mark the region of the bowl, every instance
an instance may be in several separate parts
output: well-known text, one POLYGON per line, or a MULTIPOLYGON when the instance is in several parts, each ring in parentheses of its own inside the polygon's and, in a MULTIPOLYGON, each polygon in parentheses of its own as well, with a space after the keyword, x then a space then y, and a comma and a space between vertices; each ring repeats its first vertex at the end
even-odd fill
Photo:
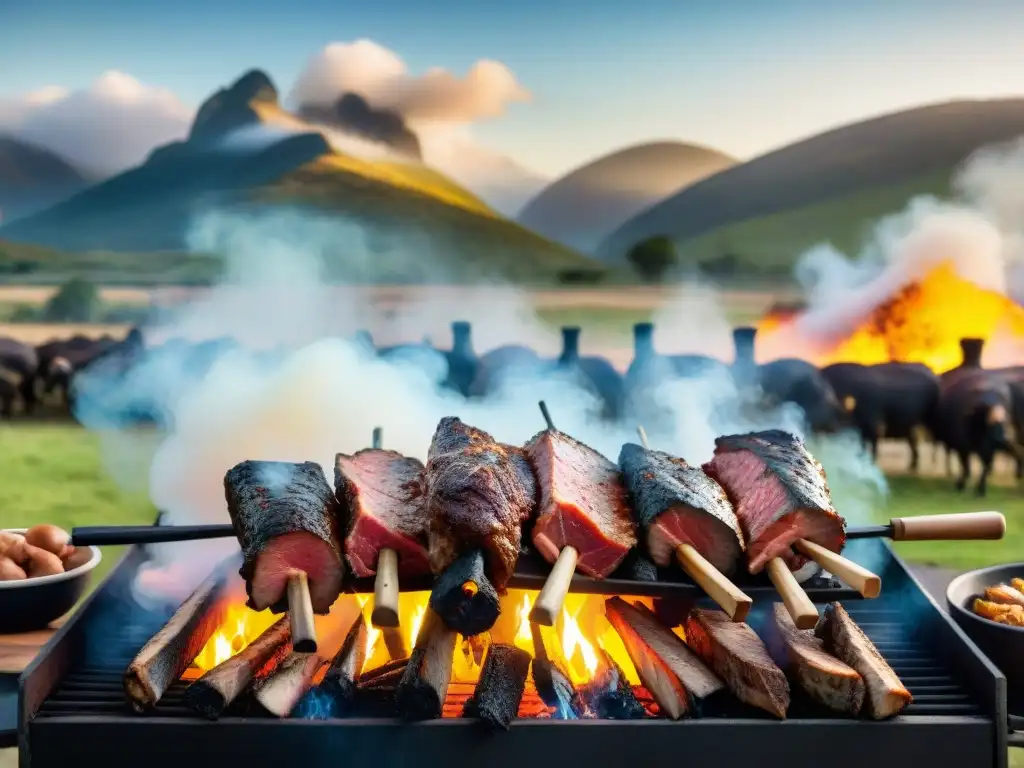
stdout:
MULTIPOLYGON (((0 634, 26 632, 46 628, 51 622, 67 613, 80 599, 89 585, 92 570, 100 563, 102 556, 98 547, 87 547, 90 556, 87 561, 70 570, 62 573, 21 580, 0 581, 0 634)), ((1 529, 8 533, 24 534, 27 528, 1 529)))
POLYGON ((949 613, 957 623, 994 665, 999 668, 1007 679, 1008 693, 1016 699, 1024 695, 1024 627, 1016 627, 998 623, 977 615, 970 609, 975 598, 982 596, 987 587, 1009 582, 1013 578, 1024 578, 1024 562, 1011 564, 999 565, 967 572, 955 578, 948 586, 946 596, 949 613))

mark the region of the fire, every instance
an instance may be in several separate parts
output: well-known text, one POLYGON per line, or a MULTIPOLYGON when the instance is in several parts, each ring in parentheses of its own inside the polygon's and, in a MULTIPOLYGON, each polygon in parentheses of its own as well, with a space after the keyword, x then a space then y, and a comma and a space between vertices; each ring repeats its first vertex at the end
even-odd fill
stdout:
MULTIPOLYGON (((604 615, 605 595, 569 595, 555 627, 536 627, 548 656, 562 665, 574 684, 580 685, 593 680, 603 665, 602 651, 620 667, 631 684, 638 685, 640 681, 623 643, 604 615)), ((483 636, 459 639, 452 669, 452 682, 476 684, 489 641, 511 643, 535 656, 534 631, 529 622, 529 614, 537 593, 524 590, 510 590, 502 599, 502 613, 494 627, 483 636)), ((256 613, 238 602, 230 606, 226 619, 197 657, 186 677, 194 678, 243 650, 279 617, 267 611, 256 613)), ((399 600, 400 627, 392 631, 368 626, 364 672, 373 669, 393 659, 408 656, 414 646, 428 609, 429 592, 401 593, 399 600)), ((318 617, 318 633, 327 658, 340 646, 344 632, 357 613, 370 614, 372 595, 355 595, 339 599, 328 617, 318 617)), ((636 598, 649 606, 649 598, 636 598)))
MULTIPOLYGON (((1024 357, 1024 309, 1001 293, 981 287, 959 275, 951 262, 938 265, 921 280, 907 286, 872 311, 854 327, 827 337, 818 335, 800 325, 806 314, 780 311, 769 313, 758 325, 758 359, 766 360, 782 357, 801 357, 821 367, 838 362, 855 362, 870 364, 894 361, 923 363, 938 373, 957 367, 961 360, 960 339, 968 336, 986 340, 986 366, 1014 365, 1024 357)), ((807 319, 806 326, 817 324, 807 319)))

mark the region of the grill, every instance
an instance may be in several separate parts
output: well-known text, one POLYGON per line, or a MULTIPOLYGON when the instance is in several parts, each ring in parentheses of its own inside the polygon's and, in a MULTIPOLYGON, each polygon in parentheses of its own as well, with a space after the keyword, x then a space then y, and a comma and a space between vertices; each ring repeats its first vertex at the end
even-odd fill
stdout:
MULTIPOLYGON (((517 720, 507 732, 485 733, 476 723, 455 717, 412 724, 389 718, 357 717, 331 720, 273 719, 229 715, 214 723, 197 718, 181 704, 185 684, 180 682, 167 692, 154 713, 135 716, 124 703, 121 676, 133 656, 170 616, 167 612, 148 610, 133 602, 129 585, 146 552, 134 547, 77 614, 53 638, 21 678, 19 724, 21 768, 61 768, 93 759, 106 768, 215 765, 229 759, 245 765, 303 765, 306 761, 330 760, 333 764, 428 768, 464 765, 517 768, 550 755, 570 756, 582 765, 654 765, 682 759, 696 765, 738 765, 780 753, 789 768, 904 767, 910 756, 922 764, 1005 768, 1007 760, 1006 680, 938 607, 884 542, 872 540, 851 542, 848 552, 882 562, 885 590, 877 601, 847 600, 843 604, 878 647, 915 698, 899 717, 882 722, 837 718, 802 698, 795 685, 788 719, 782 722, 733 701, 697 720, 559 720, 535 717, 543 709, 535 693, 528 689, 517 720)), ((457 713, 470 690, 452 685, 445 710, 457 713)), ((764 617, 756 605, 749 621, 755 628, 764 617)))

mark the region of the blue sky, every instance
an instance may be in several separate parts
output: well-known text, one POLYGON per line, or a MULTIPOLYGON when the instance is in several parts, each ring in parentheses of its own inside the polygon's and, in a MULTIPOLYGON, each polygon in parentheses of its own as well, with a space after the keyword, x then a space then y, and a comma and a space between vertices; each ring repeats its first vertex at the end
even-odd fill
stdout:
POLYGON ((857 1, 771 0, 388 0, 355 4, 341 0, 174 0, 165 4, 143 0, 0 0, 0 95, 8 96, 50 85, 85 87, 105 70, 120 69, 147 83, 168 87, 191 105, 253 65, 265 69, 286 92, 310 56, 330 42, 369 38, 397 52, 415 73, 437 65, 461 74, 478 58, 503 61, 533 94, 533 103, 514 105, 505 117, 472 127, 478 140, 545 174, 557 174, 595 156, 635 142, 661 138, 690 139, 745 158, 845 122, 917 104, 960 98, 1024 95, 1024 0, 861 0, 857 1))

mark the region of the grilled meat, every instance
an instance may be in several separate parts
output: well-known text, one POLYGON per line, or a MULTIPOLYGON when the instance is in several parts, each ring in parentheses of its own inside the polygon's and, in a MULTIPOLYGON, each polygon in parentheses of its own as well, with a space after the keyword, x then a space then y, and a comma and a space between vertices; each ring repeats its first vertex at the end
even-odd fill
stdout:
POLYGON ((424 467, 420 461, 390 450, 364 449, 352 455, 338 454, 336 458, 335 485, 338 500, 346 502, 348 511, 348 529, 344 544, 346 557, 354 575, 358 577, 369 577, 375 575, 378 554, 383 549, 393 549, 398 555, 399 573, 404 576, 416 576, 430 572, 426 546, 428 522, 422 484, 424 467))
POLYGON ((836 552, 840 552, 845 542, 845 522, 833 508, 825 474, 821 466, 809 453, 801 440, 783 430, 769 430, 760 432, 716 438, 715 456, 703 468, 708 475, 722 486, 732 503, 746 539, 749 571, 756 574, 773 558, 781 556, 794 571, 806 563, 806 558, 794 552, 791 546, 796 539, 805 538, 836 552))
POLYGON ((429 450, 425 474, 426 504, 429 517, 429 558, 432 571, 437 575, 445 570, 461 553, 478 548, 485 550, 489 578, 497 589, 503 590, 514 570, 521 544, 521 524, 530 516, 535 504, 535 483, 526 460, 519 449, 498 443, 487 433, 465 424, 455 417, 444 417, 439 423, 429 450))
POLYGON ((801 630, 796 627, 788 611, 782 603, 775 603, 772 615, 774 622, 774 635, 769 645, 773 656, 796 683, 816 701, 831 709, 856 716, 860 711, 865 698, 865 683, 860 674, 854 669, 826 652, 821 640, 815 636, 813 630, 801 630))
POLYGON ((912 700, 911 695, 865 633, 853 620, 840 603, 834 602, 827 605, 814 631, 817 637, 823 640, 823 647, 858 672, 864 680, 867 695, 864 702, 864 710, 874 719, 884 719, 897 714, 912 700))
POLYGON ((620 451, 619 464, 651 557, 658 566, 666 567, 671 564, 675 550, 681 544, 690 544, 720 571, 728 575, 734 571, 744 549, 743 535, 734 510, 722 488, 699 468, 661 451, 650 450, 628 442, 620 451))
POLYGON ((790 702, 790 690, 786 677, 772 660, 765 646, 751 628, 745 624, 733 622, 724 612, 716 610, 694 609, 687 620, 685 632, 687 644, 721 677, 732 692, 742 701, 784 719, 790 702))
POLYGON ((629 510, 618 467, 593 449, 557 430, 547 429, 535 436, 525 447, 526 454, 536 474, 540 488, 540 505, 532 536, 534 547, 550 562, 554 562, 564 547, 571 546, 578 551, 577 569, 593 577, 602 578, 611 574, 637 542, 636 527, 629 510))
POLYGON ((995 586, 986 588, 984 596, 986 600, 1000 604, 1013 605, 1024 607, 1024 594, 1018 589, 1008 585, 1002 584, 995 586))
POLYGON ((279 613, 287 609, 287 582, 290 572, 297 570, 307 574, 313 611, 326 615, 339 594, 344 573, 344 568, 337 530, 338 514, 334 493, 330 487, 319 464, 313 462, 295 463, 246 460, 238 464, 226 473, 224 483, 228 510, 245 558, 240 573, 246 582, 250 607, 257 611, 269 608, 279 613))

